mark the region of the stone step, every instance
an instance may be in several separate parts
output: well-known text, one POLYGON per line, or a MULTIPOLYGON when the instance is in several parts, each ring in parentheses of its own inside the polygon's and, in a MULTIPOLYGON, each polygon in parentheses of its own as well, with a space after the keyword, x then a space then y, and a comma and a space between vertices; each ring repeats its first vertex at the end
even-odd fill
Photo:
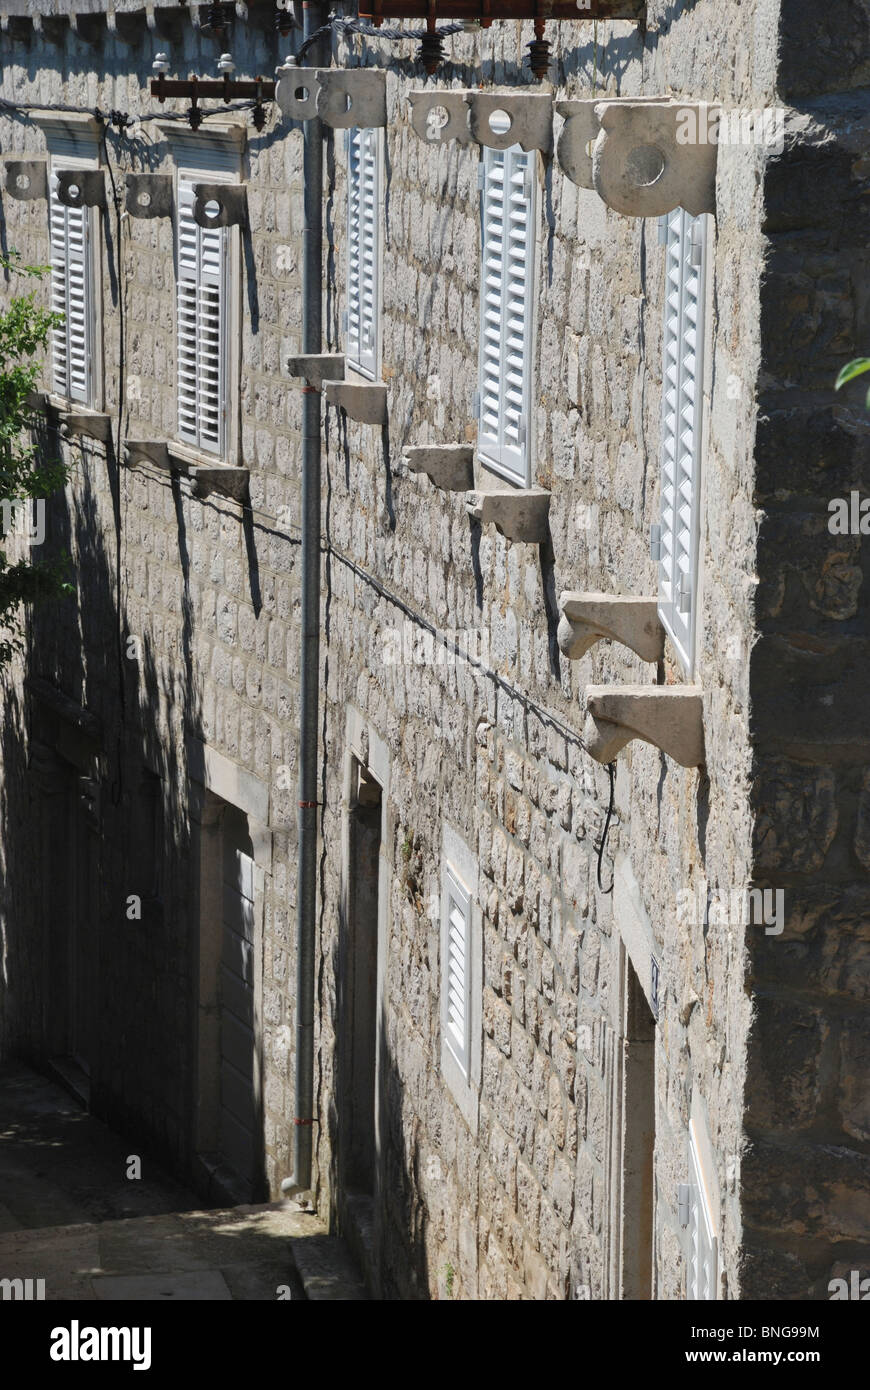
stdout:
POLYGON ((306 1297, 310 1301, 366 1301, 369 1295, 346 1244, 342 1238, 325 1234, 291 1237, 290 1243, 294 1260, 306 1297))
POLYGON ((0 1233, 0 1279, 45 1280, 45 1300, 182 1301, 275 1300, 288 1297, 315 1301, 365 1299, 367 1295, 343 1241, 327 1235, 324 1223, 315 1215, 278 1203, 235 1207, 227 1210, 199 1210, 94 1223, 24 1229, 0 1233))

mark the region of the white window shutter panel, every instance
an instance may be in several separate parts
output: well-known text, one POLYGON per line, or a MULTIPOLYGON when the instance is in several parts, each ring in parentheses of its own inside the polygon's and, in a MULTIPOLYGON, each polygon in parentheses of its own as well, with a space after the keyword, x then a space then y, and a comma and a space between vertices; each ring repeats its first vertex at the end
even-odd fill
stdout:
POLYGON ((201 228, 193 218, 194 184, 208 176, 186 173, 178 179, 177 311, 177 397, 179 438, 202 450, 219 455, 225 452, 227 379, 227 284, 228 234, 225 228, 201 228))
POLYGON ((718 1265, 718 1245, 694 1143, 690 1141, 689 1152, 689 1217, 688 1234, 689 1242, 686 1292, 687 1300, 715 1301, 717 1297, 718 1265))
POLYGON ((446 1042, 464 1076, 468 1077, 470 1057, 470 1027, 471 1023, 470 898, 451 872, 446 869, 443 883, 445 898, 443 909, 446 914, 444 941, 445 959, 442 965, 443 1010, 442 1014, 446 1042))
POLYGON ((671 636, 688 675, 692 674, 697 600, 701 422, 703 379, 704 308, 706 256, 704 217, 694 219, 679 208, 667 216, 665 308, 663 338, 663 366, 659 607, 662 622, 671 636))
POLYGON ((65 321, 52 331, 52 371, 54 392, 71 400, 90 405, 93 350, 92 326, 93 288, 91 272, 89 215, 87 208, 69 208, 57 199, 57 176, 52 172, 50 186, 51 300, 53 310, 62 314, 65 321))
POLYGON ((505 151, 485 150, 482 189, 481 324, 479 367, 480 412, 478 446, 481 458, 510 480, 526 485, 529 480, 529 420, 531 396, 531 348, 533 308, 533 269, 535 249, 534 184, 531 156, 514 147, 505 151))
POLYGON ((347 292, 348 300, 346 354, 351 365, 371 379, 376 378, 380 297, 379 272, 379 211, 380 193, 379 130, 354 128, 348 134, 348 259, 347 292))

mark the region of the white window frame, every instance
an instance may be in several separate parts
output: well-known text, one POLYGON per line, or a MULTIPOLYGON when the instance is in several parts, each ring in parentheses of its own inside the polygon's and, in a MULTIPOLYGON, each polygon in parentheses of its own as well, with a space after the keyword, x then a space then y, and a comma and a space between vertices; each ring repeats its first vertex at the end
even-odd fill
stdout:
POLYGON ((718 1299, 718 1230, 714 1215, 714 1203, 693 1121, 690 1125, 688 1153, 688 1207, 686 1297, 687 1301, 714 1301, 718 1299))
POLYGON ((662 397, 660 471, 661 505, 657 545, 659 563, 658 608, 660 619, 673 642, 685 675, 691 679, 694 672, 699 596, 700 510, 702 477, 707 307, 708 219, 705 213, 695 218, 678 207, 662 219, 662 238, 665 248, 665 279, 662 352, 662 397))
MULTIPOLYGON (((64 323, 51 331, 51 382, 53 395, 70 402, 76 402, 88 408, 97 408, 100 376, 97 344, 101 341, 99 287, 97 282, 99 209, 84 206, 73 208, 61 203, 56 196, 57 175, 64 170, 94 171, 100 167, 97 149, 95 144, 93 154, 53 152, 49 161, 49 224, 51 275, 51 308, 64 314, 64 323), (81 383, 75 382, 72 364, 75 350, 75 337, 72 320, 67 311, 72 287, 71 266, 81 263, 82 337, 80 352, 84 362, 81 383), (70 235, 77 224, 81 229, 82 256, 71 254, 70 235), (58 237, 58 222, 64 225, 58 237)), ((75 148, 81 150, 81 143, 77 142, 75 148)))
POLYGON ((236 304, 238 247, 237 228, 203 229, 191 221, 197 233, 197 265, 196 288, 197 319, 201 312, 203 286, 219 284, 218 430, 216 439, 209 437, 199 413, 199 399, 203 391, 201 366, 198 346, 196 372, 197 416, 195 429, 183 425, 181 390, 182 386, 180 333, 181 285, 192 281, 181 273, 181 245, 183 206, 188 200, 187 189, 198 182, 238 184, 240 172, 237 149, 227 150, 223 143, 203 137, 192 150, 187 144, 176 152, 175 187, 177 208, 174 243, 176 285, 175 336, 176 370, 176 439, 189 450, 225 461, 234 449, 234 421, 236 396, 238 317, 236 304), (206 237, 219 236, 221 261, 218 274, 203 275, 202 253, 206 237))
POLYGON ((485 466, 517 486, 529 487, 531 479, 532 391, 537 243, 537 172, 535 151, 524 152, 518 144, 501 151, 485 147, 479 171, 480 197, 480 331, 477 386, 474 411, 478 424, 478 458, 485 466), (521 325, 512 345, 515 358, 519 351, 520 367, 519 411, 509 403, 506 367, 510 324, 507 301, 511 280, 505 254, 504 237, 497 232, 506 215, 499 189, 516 189, 520 180, 522 190, 517 202, 525 211, 525 260, 521 325))
POLYGON ((347 164, 347 249, 346 270, 347 304, 345 328, 345 351, 347 366, 369 380, 378 380, 380 369, 381 324, 383 169, 383 129, 375 127, 353 127, 346 132, 347 164), (364 216, 364 192, 367 177, 370 181, 371 210, 368 219, 364 216))

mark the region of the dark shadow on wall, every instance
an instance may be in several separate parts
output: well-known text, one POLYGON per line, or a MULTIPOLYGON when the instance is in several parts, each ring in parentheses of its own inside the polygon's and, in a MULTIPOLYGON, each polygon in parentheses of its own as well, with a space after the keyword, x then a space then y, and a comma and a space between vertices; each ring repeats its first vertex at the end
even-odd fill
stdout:
MULTIPOLYGON (((76 593, 32 612, 20 664, 3 675, 0 804, 0 1056, 21 1058, 42 1071, 58 1066, 98 1115, 181 1174, 190 1174, 196 1075, 197 885, 190 880, 197 827, 191 816, 188 746, 207 737, 193 662, 194 623, 183 499, 175 495, 179 557, 173 557, 168 526, 166 561, 132 550, 129 573, 125 539, 134 495, 141 506, 144 492, 118 476, 113 458, 88 444, 70 446, 74 474, 66 491, 49 499, 43 557, 72 554, 76 593), (118 536, 121 543, 121 622, 117 605, 118 536)), ((166 515, 163 480, 150 477, 147 498, 158 522, 166 515)), ((46 453, 57 453, 57 435, 47 428, 38 442, 46 453)), ((262 1125, 258 1174, 263 1179, 262 1125)))

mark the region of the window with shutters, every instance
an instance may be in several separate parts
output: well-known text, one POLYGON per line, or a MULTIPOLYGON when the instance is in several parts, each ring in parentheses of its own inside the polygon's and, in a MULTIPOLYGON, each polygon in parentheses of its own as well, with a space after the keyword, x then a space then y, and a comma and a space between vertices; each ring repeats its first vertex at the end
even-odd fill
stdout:
POLYGON ((692 217, 680 208, 663 218, 666 265, 665 312, 664 316, 661 466, 661 522, 657 544, 659 563, 659 612, 664 626, 671 636, 688 677, 693 673, 698 581, 699 509, 704 352, 706 259, 706 216, 692 217))
POLYGON ((709 1198, 693 1136, 689 1145, 688 1239, 687 1300, 716 1300, 718 1275, 718 1246, 709 1198))
POLYGON ((57 171, 68 169, 94 169, 98 165, 96 159, 59 156, 51 161, 49 180, 49 202, 51 265, 51 309, 63 316, 63 321, 51 331, 51 363, 52 387, 56 394, 89 407, 95 404, 96 289, 94 276, 93 221, 97 214, 87 207, 73 208, 61 203, 57 196, 57 171))
POLYGON ((346 354, 348 365, 373 381, 378 375, 378 348, 380 305, 380 207, 381 130, 373 128, 348 130, 348 244, 346 354))
POLYGON ((221 180, 221 171, 183 167, 178 170, 176 251, 177 285, 177 432, 179 440, 200 450, 223 457, 227 450, 229 363, 229 273, 231 228, 202 228, 193 218, 194 184, 221 180))
POLYGON ((475 402, 478 421, 478 454, 483 462, 509 480, 527 487, 530 480, 530 437, 533 276, 536 242, 534 153, 523 152, 518 145, 503 151, 486 148, 480 171, 481 195, 481 316, 478 389, 475 402))
POLYGON ((445 866, 443 875, 442 930, 443 953, 442 970, 442 1024, 446 1044, 466 1080, 469 1076, 471 1008, 471 911, 470 896, 451 867, 445 866))

